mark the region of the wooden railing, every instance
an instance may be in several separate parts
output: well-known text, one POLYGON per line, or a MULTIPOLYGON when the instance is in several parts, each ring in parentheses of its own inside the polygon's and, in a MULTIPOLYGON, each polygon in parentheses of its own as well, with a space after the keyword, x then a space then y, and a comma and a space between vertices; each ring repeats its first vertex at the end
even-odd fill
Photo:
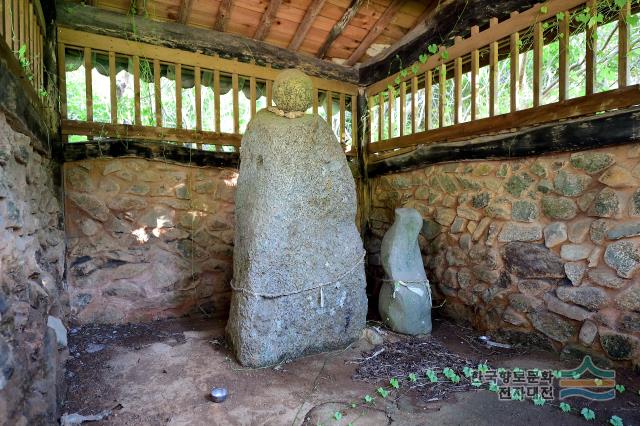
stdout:
MULTIPOLYGON (((412 150, 419 145, 466 139, 477 136, 640 104, 638 64, 634 65, 634 82, 630 77, 629 51, 633 45, 635 58, 640 61, 639 30, 637 26, 638 0, 629 1, 614 13, 601 13, 604 1, 584 0, 551 0, 521 13, 514 13, 502 23, 493 18, 486 29, 472 27, 468 39, 457 37, 451 47, 433 46, 412 66, 366 88, 368 104, 368 153, 372 162, 412 150), (614 43, 617 53, 605 65, 610 67, 613 60, 618 62, 612 82, 596 83, 600 43, 614 43), (543 57, 555 42, 558 56, 554 70, 544 72, 550 84, 543 88, 543 57), (583 58, 576 63, 570 63, 570 53, 581 50, 583 58), (596 37, 599 29, 606 27, 612 29, 608 37, 596 37), (528 71, 532 85, 525 92, 522 83, 528 71), (583 69, 583 76, 575 77, 576 69, 583 69), (630 29, 630 21, 635 23, 633 38, 630 29), (499 69, 507 72, 499 78, 499 69)), ((607 1, 607 5, 618 8, 615 1, 607 1)))
MULTIPOLYGON (((280 71, 267 67, 127 40, 58 28, 58 60, 61 101, 62 133, 70 142, 99 138, 138 139, 157 141, 170 141, 200 149, 232 151, 239 146, 246 122, 262 107, 272 105, 272 82, 280 71)), ((357 87, 343 82, 312 78, 314 86, 312 111, 325 116, 341 142, 355 151, 357 130, 356 109, 357 87)))
POLYGON ((0 37, 7 46, 14 54, 18 60, 24 73, 38 94, 44 90, 44 71, 43 56, 45 24, 40 2, 36 0, 0 0, 0 37))

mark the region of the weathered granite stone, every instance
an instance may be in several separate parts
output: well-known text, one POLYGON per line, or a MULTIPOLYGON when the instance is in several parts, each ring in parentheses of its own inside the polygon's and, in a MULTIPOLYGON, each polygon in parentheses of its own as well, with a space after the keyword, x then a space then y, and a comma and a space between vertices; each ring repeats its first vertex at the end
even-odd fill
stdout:
POLYGON ((516 310, 509 306, 504 311, 502 315, 503 321, 516 326, 523 326, 529 323, 528 322, 527 319, 521 314, 516 311, 516 310))
POLYGON ((586 270, 586 265, 582 262, 567 262, 564 266, 565 272, 570 281, 571 281, 572 285, 576 286, 580 285, 585 274, 586 270))
POLYGON ((539 177, 544 178, 547 176, 547 172, 545 166, 539 161, 535 161, 530 167, 530 171, 535 175, 539 177))
POLYGON ((469 220, 476 221, 481 220, 482 216, 479 211, 463 206, 458 206, 457 209, 457 214, 461 217, 469 220))
POLYGON ((584 309, 577 306, 562 302, 562 301, 549 293, 544 294, 544 299, 547 305, 548 310, 552 312, 556 313, 568 318, 579 321, 583 321, 591 316, 590 312, 584 309))
POLYGON ((563 287, 565 286, 556 288, 556 294, 560 300, 567 302, 571 302, 581 306, 583 306, 592 311, 596 311, 609 302, 610 299, 606 292, 602 288, 586 286, 578 287, 563 287))
POLYGON ((556 219, 569 220, 575 217, 577 213, 577 208, 575 202, 568 198, 558 197, 550 195, 545 195, 542 199, 542 212, 551 219, 556 219))
POLYGON ((473 241, 479 241, 482 237, 488 228, 491 223, 491 218, 485 217, 483 218, 482 218, 475 230, 472 236, 473 241))
POLYGON ((632 176, 630 171, 618 165, 614 165, 605 171, 600 177, 598 181, 610 187, 618 188, 631 187, 636 186, 639 182, 632 176))
POLYGON ((551 284, 549 282, 542 280, 519 280, 517 284, 518 290, 522 293, 531 296, 539 296, 547 292, 551 288, 551 284))
POLYGON ((616 296, 615 300, 616 306, 624 310, 640 312, 640 285, 636 282, 633 287, 628 289, 616 296))
POLYGON ((578 169, 581 169, 590 174, 593 174, 601 172, 615 163, 615 157, 609 153, 593 152, 589 152, 585 153, 575 153, 571 155, 570 160, 572 166, 578 169))
POLYGON ((506 191, 515 197, 520 197, 523 191, 525 191, 531 184, 534 180, 532 177, 525 173, 518 175, 512 175, 507 181, 505 185, 506 191))
POLYGON ((530 279, 535 278, 564 278, 565 275, 563 263, 557 255, 542 245, 532 243, 516 242, 512 242, 504 245, 502 255, 507 269, 518 277, 530 279))
POLYGON ((470 270, 466 268, 462 268, 458 270, 457 277, 457 283, 458 281, 460 287, 464 289, 465 288, 469 287, 473 280, 473 276, 470 270))
POLYGON ((607 231, 609 227, 609 221, 602 219, 598 219, 593 222, 590 227, 590 237, 592 241, 596 244, 600 244, 604 241, 607 231))
POLYGON ((517 200, 512 203, 512 219, 516 221, 525 222, 532 222, 538 218, 538 209, 535 203, 530 201, 522 200, 517 200))
POLYGON ((637 338, 624 334, 619 333, 609 330, 604 330, 600 330, 600 342, 604 350, 609 357, 615 360, 625 360, 632 359, 639 345, 639 341, 637 338))
POLYGON ((623 238, 632 237, 640 235, 640 221, 627 221, 629 222, 622 223, 612 227, 607 230, 607 238, 613 240, 617 240, 623 238))
POLYGON ((568 172, 565 170, 560 170, 557 174, 554 180, 555 191, 561 195, 573 197, 582 194, 590 184, 592 179, 589 176, 582 174, 568 172))
POLYGON ((311 105, 313 85, 311 80, 307 75, 300 71, 295 69, 290 69, 279 73, 274 82, 272 90, 273 94, 273 100, 276 107, 286 112, 305 112, 311 105))
POLYGON ((343 347, 358 339, 365 324, 367 306, 365 274, 362 262, 363 246, 354 221, 356 214, 356 197, 354 181, 341 148, 328 124, 319 115, 307 115, 293 119, 278 116, 263 109, 249 123, 242 142, 240 174, 237 182, 234 257, 234 288, 243 290, 233 293, 227 331, 239 361, 244 365, 255 367, 269 365, 309 353, 343 347), (328 282, 336 283, 319 289, 319 285, 328 282), (277 295, 282 297, 263 297, 259 294, 277 295))
POLYGON ((159 205, 157 205, 150 208, 138 218, 138 222, 140 225, 148 228, 168 228, 174 226, 174 218, 175 214, 172 209, 159 205))
POLYGON ((386 325, 396 332, 413 335, 431 333, 431 302, 429 285, 422 260, 418 239, 422 223, 422 219, 419 213, 412 209, 400 208, 395 210, 396 218, 394 223, 384 236, 381 248, 382 263, 388 280, 384 282, 380 290, 378 307, 381 316, 386 325))
POLYGON ((448 195, 445 196, 442 201, 442 205, 446 207, 451 208, 456 206, 456 197, 453 196, 448 194, 448 195))
POLYGON ((586 346, 590 346, 594 341, 598 331, 596 324, 593 322, 588 320, 583 323, 579 333, 579 338, 580 342, 586 346))
POLYGON ((429 220, 424 220, 423 222, 422 231, 423 235, 429 240, 435 239, 434 238, 441 233, 442 226, 436 222, 429 220))
POLYGON ((472 195, 472 199, 471 203, 474 208, 478 208, 478 209, 486 207, 489 203, 491 197, 490 193, 486 192, 482 192, 473 196, 472 195))
POLYGON ((73 167, 66 170, 65 176, 70 188, 79 192, 92 193, 95 189, 95 185, 92 180, 87 170, 80 167, 73 167))
POLYGON ((589 216, 606 217, 610 217, 615 216, 619 212, 620 206, 620 202, 615 191, 609 188, 606 188, 599 192, 588 212, 589 216))
POLYGON ((640 216, 640 189, 637 189, 633 194, 630 201, 629 210, 629 215, 634 216, 640 216))
POLYGON ((587 218, 588 219, 579 219, 573 223, 568 226, 568 236, 569 240, 573 243, 582 243, 585 239, 589 231, 592 220, 587 218))
POLYGON ((498 240, 501 242, 522 241, 536 241, 542 239, 542 227, 538 224, 526 224, 514 222, 508 222, 503 226, 501 231, 498 236, 498 240))
POLYGON ((527 314, 530 320, 535 329, 549 337, 560 342, 566 342, 572 339, 578 332, 577 327, 571 322, 564 319, 559 315, 543 310, 537 310, 527 314))
POLYGON ((456 216, 453 223, 452 223, 450 231, 453 234, 457 234, 463 232, 466 227, 466 219, 464 219, 458 216, 456 216))
POLYGON ((620 317, 618 321, 618 329, 623 332, 628 333, 636 333, 640 332, 640 314, 636 313, 628 312, 624 312, 620 317))
POLYGON ((567 230, 566 226, 564 222, 555 222, 546 226, 543 231, 545 243, 546 247, 550 248, 559 245, 567 240, 567 230))
POLYGON ((615 269, 619 276, 626 278, 631 278, 640 265, 640 251, 637 245, 631 241, 625 240, 612 243, 607 246, 604 256, 605 263, 612 268, 615 269))
POLYGON ((510 166, 509 168, 509 164, 505 163, 502 163, 496 172, 496 176, 500 178, 502 178, 506 177, 509 172, 510 166))
POLYGON ((472 242, 472 239, 470 234, 466 233, 462 235, 461 234, 459 241, 459 245, 461 249, 466 251, 470 250, 472 242))
POLYGON ((561 248, 560 254, 562 258, 568 261, 575 261, 587 259, 592 250, 592 246, 587 244, 564 244, 561 248))
POLYGON ((442 207, 437 207, 436 210, 435 221, 440 224, 444 226, 450 226, 454 220, 456 215, 456 211, 450 208, 442 207))
POLYGON ((54 316, 49 315, 47 321, 47 326, 54 330, 58 347, 67 347, 67 330, 66 328, 60 319, 54 316))
POLYGON ((124 195, 120 195, 122 196, 115 197, 107 202, 107 205, 110 209, 118 211, 125 211, 138 210, 143 209, 147 207, 147 203, 143 198, 132 196, 124 195))
POLYGON ((517 311, 523 313, 530 312, 538 308, 543 302, 537 298, 522 294, 516 293, 509 295, 509 302, 512 307, 517 311))
POLYGON ((603 248, 601 247, 596 246, 591 253, 587 259, 589 268, 594 268, 598 266, 603 250, 603 248))
POLYGON ((546 194, 550 192, 554 189, 553 184, 552 182, 547 179, 542 179, 538 182, 537 189, 538 191, 544 194, 546 194))
POLYGON ((449 247, 446 252, 446 259, 449 266, 464 266, 467 262, 467 257, 465 253, 459 248, 454 246, 455 247, 449 247))
POLYGON ((608 269, 599 268, 597 269, 590 269, 588 273, 589 279, 598 285, 605 287, 617 289, 622 287, 626 285, 628 281, 618 277, 615 273, 608 269))
POLYGON ((597 193, 597 191, 587 191, 578 198, 577 203, 579 209, 583 212, 587 211, 591 205, 591 203, 595 200, 597 193))
POLYGON ((101 222, 105 222, 110 216, 109 209, 105 206, 103 202, 94 196, 89 194, 79 193, 69 191, 68 194, 69 199, 74 202, 77 206, 91 217, 101 222))
POLYGON ((500 198, 490 201, 488 205, 485 209, 485 213, 487 217, 496 219, 500 219, 509 220, 511 217, 511 205, 508 199, 500 198))

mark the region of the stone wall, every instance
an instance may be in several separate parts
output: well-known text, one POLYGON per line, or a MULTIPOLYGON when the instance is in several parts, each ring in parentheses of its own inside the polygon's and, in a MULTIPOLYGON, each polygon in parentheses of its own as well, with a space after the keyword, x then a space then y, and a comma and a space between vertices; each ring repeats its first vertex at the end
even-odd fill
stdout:
POLYGON ((421 246, 436 305, 446 300, 441 310, 452 317, 469 321, 481 330, 508 337, 548 342, 557 349, 573 352, 603 352, 611 359, 640 361, 640 257, 640 145, 628 145, 615 148, 507 161, 462 162, 430 166, 415 171, 374 178, 372 182, 371 234, 366 243, 369 252, 370 276, 377 283, 382 276, 379 258, 380 240, 392 222, 395 207, 415 207, 424 217, 421 246))
POLYGON ((63 283, 65 247, 61 206, 59 200, 59 188, 56 184, 60 171, 56 164, 52 162, 40 142, 16 131, 8 125, 5 115, 0 111, 0 424, 22 425, 27 424, 57 424, 57 400, 63 394, 56 386, 61 383, 61 363, 65 357, 64 343, 66 332, 60 320, 66 320, 68 311, 68 299, 63 283), (47 325, 52 320, 58 333, 47 325))
POLYGON ((196 313, 226 318, 230 299, 229 282, 232 276, 234 197, 237 173, 235 169, 191 167, 137 158, 118 158, 65 163, 65 220, 68 243, 67 261, 69 289, 72 312, 80 322, 118 323, 147 321, 196 313))

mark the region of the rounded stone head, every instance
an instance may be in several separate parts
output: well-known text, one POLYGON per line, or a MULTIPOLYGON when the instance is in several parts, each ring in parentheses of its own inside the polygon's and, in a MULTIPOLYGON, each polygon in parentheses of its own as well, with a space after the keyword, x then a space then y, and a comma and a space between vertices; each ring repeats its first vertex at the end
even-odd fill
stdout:
POLYGON ((276 107, 286 112, 304 112, 312 105, 312 93, 313 87, 311 79, 307 75, 300 71, 295 69, 290 69, 282 72, 278 75, 273 84, 272 93, 274 103, 276 107))
POLYGON ((423 223, 423 218, 417 210, 413 208, 396 208, 395 211, 395 221, 400 224, 405 231, 410 235, 417 237, 422 227, 423 223))

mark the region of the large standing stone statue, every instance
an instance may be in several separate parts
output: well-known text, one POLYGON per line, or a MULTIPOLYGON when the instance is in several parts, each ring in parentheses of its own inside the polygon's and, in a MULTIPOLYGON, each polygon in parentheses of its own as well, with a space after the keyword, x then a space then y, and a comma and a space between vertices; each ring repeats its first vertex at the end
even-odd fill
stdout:
POLYGON ((362 242, 355 226, 356 202, 355 185, 343 152, 329 125, 318 114, 307 115, 303 113, 311 104, 311 80, 300 71, 290 70, 280 74, 273 85, 273 98, 276 106, 258 112, 249 124, 242 141, 241 160, 236 196, 233 294, 227 331, 240 364, 253 367, 265 366, 311 353, 344 347, 359 337, 365 323, 367 307, 362 242))
POLYGON ((382 262, 387 278, 383 284, 379 296, 379 311, 385 324, 393 330, 401 333, 413 335, 430 333, 432 328, 431 317, 431 300, 429 283, 425 272, 418 241, 418 235, 421 229, 423 220, 419 212, 412 208, 399 208, 395 210, 396 216, 395 221, 383 238, 381 249, 382 262))

